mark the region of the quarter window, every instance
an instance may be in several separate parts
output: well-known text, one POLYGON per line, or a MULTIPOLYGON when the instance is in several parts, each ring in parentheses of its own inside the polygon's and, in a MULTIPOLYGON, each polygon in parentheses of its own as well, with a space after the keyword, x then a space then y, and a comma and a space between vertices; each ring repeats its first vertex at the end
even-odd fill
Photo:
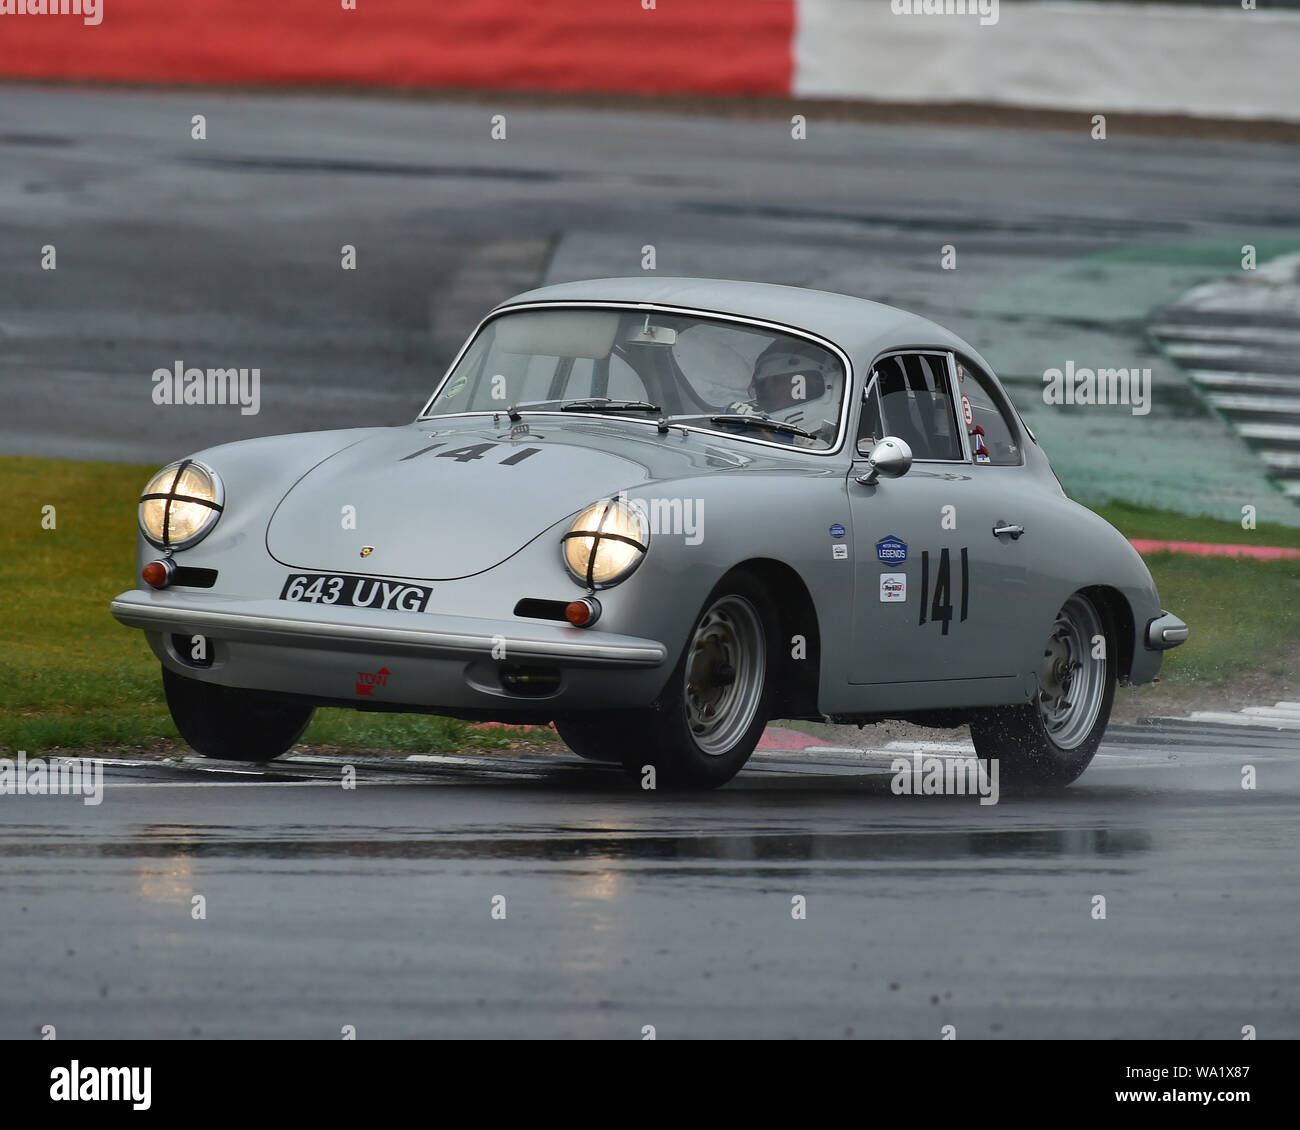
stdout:
POLYGON ((969 436, 971 449, 976 465, 1017 466, 1023 462, 1020 430, 1003 398, 995 390, 991 378, 968 361, 958 358, 957 363, 958 388, 961 399, 964 424, 969 436))

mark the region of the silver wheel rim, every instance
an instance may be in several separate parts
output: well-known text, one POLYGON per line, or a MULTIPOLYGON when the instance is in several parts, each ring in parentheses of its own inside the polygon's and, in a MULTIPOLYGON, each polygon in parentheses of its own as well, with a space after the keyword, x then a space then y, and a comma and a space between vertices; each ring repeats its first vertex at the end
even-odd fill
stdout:
POLYGON ((741 596, 729 595, 718 599, 702 616, 688 644, 685 667, 685 702, 688 726, 699 749, 710 757, 727 755, 752 724, 761 699, 766 667, 766 644, 761 620, 754 606, 741 596))
POLYGON ((1070 751, 1083 743, 1098 720, 1105 692, 1108 659, 1093 658, 1094 638, 1105 635, 1100 618, 1092 603, 1084 597, 1076 595, 1068 600, 1057 616, 1054 627, 1044 650, 1043 667, 1039 677, 1038 709, 1048 734, 1058 747, 1070 751))

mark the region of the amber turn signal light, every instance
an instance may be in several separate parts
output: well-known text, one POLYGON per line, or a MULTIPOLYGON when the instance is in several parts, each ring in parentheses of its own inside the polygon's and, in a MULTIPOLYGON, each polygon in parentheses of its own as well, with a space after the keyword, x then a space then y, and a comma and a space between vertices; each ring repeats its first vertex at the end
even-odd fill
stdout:
POLYGON ((174 564, 169 560, 155 560, 143 567, 141 575, 143 580, 149 585, 157 589, 165 588, 170 582, 175 570, 174 564))
POLYGON ((568 603, 565 608, 565 617, 568 622, 578 627, 588 627, 596 622, 599 617, 601 609, 599 603, 593 598, 584 598, 568 603))

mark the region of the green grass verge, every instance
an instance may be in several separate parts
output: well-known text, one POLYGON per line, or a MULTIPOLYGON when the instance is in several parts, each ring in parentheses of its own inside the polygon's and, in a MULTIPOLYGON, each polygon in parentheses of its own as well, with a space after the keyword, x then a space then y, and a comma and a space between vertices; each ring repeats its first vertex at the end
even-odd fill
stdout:
POLYGON ((1300 528, 1265 522, 1252 530, 1243 529, 1240 523, 1207 517, 1193 517, 1174 512, 1113 501, 1103 505, 1090 507, 1130 538, 1141 538, 1221 544, 1287 547, 1300 549, 1300 528))
MULTIPOLYGON (((0 749, 17 750, 130 748, 180 740, 162 698, 159 664, 139 632, 116 623, 107 609, 113 597, 134 585, 136 498, 154 468, 0 456, 0 497, 4 503, 0 532, 0 749), (54 506, 55 529, 41 528, 45 506, 54 506)), ((519 732, 434 716, 365 714, 343 709, 321 709, 304 736, 306 742, 347 748, 437 752, 468 748, 505 748, 520 736, 519 732)), ((529 729, 529 740, 550 741, 548 729, 529 729)))
MULTIPOLYGON (((17 750, 128 748, 179 740, 162 700, 158 665, 139 632, 120 626, 107 611, 111 598, 134 584, 135 499, 153 468, 0 456, 0 625, 0 749, 17 750), (55 529, 41 528, 44 506, 54 506, 55 529)), ((1149 561, 1165 604, 1193 625, 1192 641, 1168 657, 1164 683, 1189 690, 1227 685, 1246 671, 1272 676, 1290 675, 1300 636, 1300 562, 1242 562, 1161 555, 1149 561)), ((304 741, 341 747, 425 751, 506 747, 520 736, 516 731, 480 727, 441 717, 369 714, 331 709, 319 711, 304 741)), ((1300 546, 1300 531, 1277 527, 1246 532, 1231 524, 1111 503, 1099 511, 1128 536, 1300 546)), ((549 740, 549 730, 531 730, 529 739, 549 740)))

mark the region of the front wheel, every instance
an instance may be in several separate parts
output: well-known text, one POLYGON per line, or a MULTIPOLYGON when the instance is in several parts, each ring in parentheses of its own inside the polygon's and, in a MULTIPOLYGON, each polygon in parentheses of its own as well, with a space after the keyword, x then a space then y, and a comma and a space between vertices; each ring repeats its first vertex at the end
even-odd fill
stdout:
POLYGON ((977 756, 999 760, 999 778, 1006 783, 1066 785, 1078 778, 1089 765, 1101 741, 1110 716, 1117 680, 1113 650, 1114 636, 1097 606, 1085 594, 1077 593, 1062 606, 1046 643, 1034 702, 988 710, 970 724, 977 756))
POLYGON ((587 760, 610 763, 621 763, 629 739, 628 730, 625 719, 617 715, 607 715, 600 712, 555 719, 555 727, 560 737, 572 752, 587 760))
POLYGON ((724 580, 710 596, 688 635, 687 644, 655 708, 641 713, 628 728, 628 743, 622 758, 626 771, 640 776, 648 766, 654 766, 656 783, 678 788, 713 788, 728 782, 746 762, 759 741, 769 716, 775 637, 771 626, 776 621, 767 592, 750 577, 738 573, 724 580))
POLYGON ((183 739, 198 753, 207 757, 238 761, 263 762, 271 760, 288 750, 299 738, 311 720, 314 708, 278 698, 264 692, 225 687, 184 677, 163 666, 162 672, 165 696, 172 718, 183 739))

